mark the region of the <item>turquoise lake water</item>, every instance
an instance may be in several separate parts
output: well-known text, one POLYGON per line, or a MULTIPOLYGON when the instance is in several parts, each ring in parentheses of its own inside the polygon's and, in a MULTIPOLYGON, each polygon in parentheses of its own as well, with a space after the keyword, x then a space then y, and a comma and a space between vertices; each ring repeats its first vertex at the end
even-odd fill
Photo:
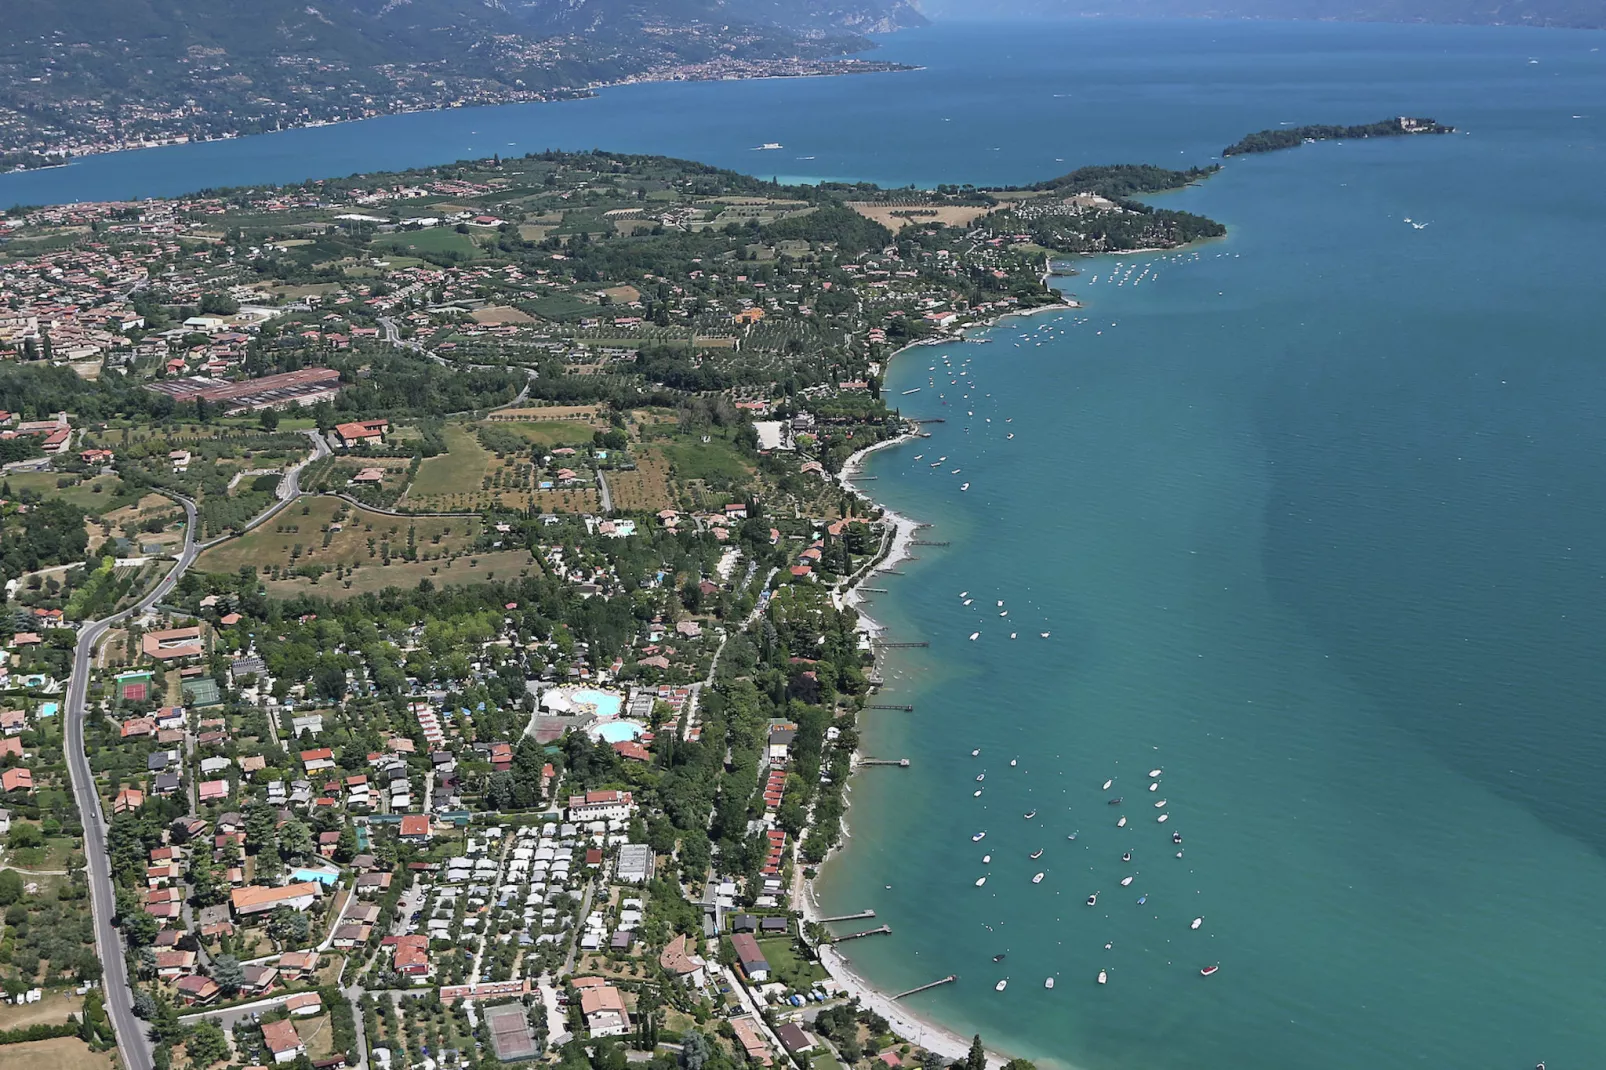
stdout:
POLYGON ((828 906, 875 910, 895 933, 845 945, 859 970, 890 989, 961 975, 910 1006, 1014 1053, 1086 1069, 1151 1068, 1596 1067, 1606 1049, 1605 896, 1606 507, 1601 249, 1606 246, 1606 33, 1393 26, 1084 22, 1041 26, 950 25, 888 38, 882 53, 927 69, 858 79, 631 87, 575 104, 452 112, 91 160, 53 173, 0 177, 0 203, 164 193, 555 146, 667 152, 762 174, 901 182, 1024 182, 1097 162, 1201 163, 1242 134, 1283 122, 1362 122, 1397 114, 1434 115, 1468 134, 1315 147, 1242 160, 1168 202, 1222 219, 1231 235, 1187 254, 1084 261, 1064 284, 1087 308, 1008 322, 976 343, 917 349, 897 359, 888 390, 913 415, 944 418, 928 440, 875 455, 868 487, 951 545, 923 549, 871 608, 896 637, 931 641, 888 665, 890 694, 919 708, 869 719, 866 750, 914 761, 855 781, 851 843, 821 881, 828 906))

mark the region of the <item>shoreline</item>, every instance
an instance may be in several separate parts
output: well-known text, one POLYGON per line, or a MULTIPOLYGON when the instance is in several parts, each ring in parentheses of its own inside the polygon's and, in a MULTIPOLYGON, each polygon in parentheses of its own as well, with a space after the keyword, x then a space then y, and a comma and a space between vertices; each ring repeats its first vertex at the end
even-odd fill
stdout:
MULTIPOLYGON (((790 74, 768 74, 732 77, 628 77, 617 81, 603 82, 556 92, 564 94, 547 99, 512 99, 460 105, 449 104, 415 107, 401 106, 372 115, 309 121, 251 133, 230 131, 209 137, 145 144, 130 144, 90 151, 50 150, 38 154, 49 156, 59 155, 62 162, 33 167, 18 167, 0 171, 0 175, 31 173, 69 167, 80 161, 123 153, 199 145, 365 122, 388 117, 524 105, 560 104, 597 98, 602 90, 632 86, 681 83, 686 84, 729 81, 769 81, 905 73, 927 69, 918 65, 901 64, 890 67, 868 66, 864 69, 822 70, 790 74)), ((446 166, 444 162, 420 167, 446 166)))
MULTIPOLYGON (((861 1005, 882 1016, 903 1039, 931 1050, 946 1059, 963 1061, 968 1054, 971 1041, 933 1016, 909 1008, 859 974, 848 959, 828 943, 818 947, 819 961, 849 998, 857 998, 861 1005)), ((886 626, 863 611, 860 588, 878 573, 887 572, 912 556, 910 552, 915 534, 930 523, 905 516, 872 496, 855 482, 870 454, 920 439, 920 433, 913 430, 855 451, 845 460, 836 480, 845 490, 881 513, 881 519, 893 525, 892 540, 884 555, 835 598, 842 607, 853 607, 858 613, 858 626, 873 642, 886 626)), ((1047 312, 1075 311, 1083 306, 1056 288, 1062 300, 1051 304, 1009 311, 960 329, 958 333, 939 340, 923 340, 903 346, 887 357, 884 372, 902 353, 925 345, 968 342, 969 332, 994 329, 1012 316, 1028 317, 1047 312)), ((802 877, 799 869, 794 881, 793 904, 806 921, 816 922, 827 914, 816 900, 814 881, 802 877)), ((1000 1070, 1012 1057, 983 1039, 989 1070, 1000 1070)), ((848 830, 852 801, 847 797, 842 819, 844 838, 851 838, 848 830)), ((1042 279, 1074 276, 1055 273, 1051 260, 1042 279)), ((816 868, 821 872, 833 862, 837 847, 816 868)), ((854 754, 854 773, 860 755, 854 754)), ((852 791, 850 774, 846 795, 852 791)))

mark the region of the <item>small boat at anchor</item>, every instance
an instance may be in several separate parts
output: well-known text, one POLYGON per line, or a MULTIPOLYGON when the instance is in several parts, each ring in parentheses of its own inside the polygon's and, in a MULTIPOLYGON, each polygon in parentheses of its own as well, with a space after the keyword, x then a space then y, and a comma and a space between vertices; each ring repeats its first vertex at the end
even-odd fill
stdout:
POLYGON ((1125 887, 1130 886, 1134 879, 1133 875, 1129 875, 1121 880, 1121 886, 1125 887))
POLYGON ((1155 808, 1163 808, 1167 804, 1167 800, 1163 799, 1157 801, 1154 805, 1155 808))
POLYGON ((978 842, 984 838, 986 834, 985 831, 981 831, 974 834, 972 838, 972 842, 978 842))
POLYGON ((1116 824, 1117 827, 1125 827, 1127 820, 1125 816, 1121 816, 1118 820, 1116 824))
POLYGON ((1103 970, 1100 970, 1097 976, 1097 983, 1103 985, 1107 983, 1107 971, 1103 970))
POLYGON ((1040 848, 1038 850, 1032 853, 1029 857, 1030 859, 1035 860, 1041 857, 1044 853, 1044 849, 1040 848))
POLYGON ((1002 961, 1007 957, 1007 953, 1000 953, 993 956, 994 963, 1002 961))
POLYGON ((1172 840, 1173 844, 1179 845, 1183 843, 1183 839, 1182 835, 1178 830, 1173 832, 1172 840))
POLYGON ((1024 819, 1029 820, 1034 819, 1037 815, 1038 811, 1034 809, 1028 812, 1023 815, 1024 819))
POLYGON ((1108 800, 1107 799, 1108 805, 1119 805, 1124 801, 1124 797, 1113 797, 1108 800))
POLYGON ((995 991, 999 992, 1003 992, 1007 986, 1007 979, 1000 979, 995 986, 995 991))
POLYGON ((1190 929, 1195 930, 1199 929, 1202 924, 1203 918, 1201 917, 1196 917, 1190 924, 1190 929))
POLYGON ((1113 782, 1113 778, 1111 779, 1107 779, 1102 786, 1102 790, 1108 790, 1112 786, 1113 782))
POLYGON ((1124 853, 1121 860, 1126 863, 1130 863, 1132 856, 1130 851, 1124 853))
POLYGON ((1055 981, 1053 977, 1047 977, 1044 985, 1045 989, 1054 989, 1055 981))
POLYGON ((1214 975, 1219 969, 1219 965, 1209 965, 1200 970, 1201 976, 1208 977, 1214 975))
POLYGON ((974 778, 978 782, 982 782, 985 778, 985 773, 979 774, 974 778))
POLYGON ((1044 878, 1045 874, 1044 872, 1038 872, 1033 876, 1032 881, 1033 884, 1041 883, 1044 878))
POLYGON ((1137 902, 1139 906, 1146 904, 1147 898, 1147 893, 1141 895, 1137 902))
POLYGON ((1157 768, 1150 771, 1148 775, 1151 779, 1160 777, 1163 771, 1157 768))
POLYGON ((971 755, 973 757, 979 756, 980 752, 979 748, 972 750, 971 755))
POLYGON ((977 879, 974 883, 976 887, 981 887, 985 885, 987 878, 984 876, 977 879))
POLYGON ((1097 898, 1099 893, 1095 892, 1087 898, 1087 905, 1092 906, 1096 905, 1097 898))
POLYGON ((1157 823, 1163 823, 1167 821, 1170 815, 1167 814, 1162 814, 1157 817, 1157 823))

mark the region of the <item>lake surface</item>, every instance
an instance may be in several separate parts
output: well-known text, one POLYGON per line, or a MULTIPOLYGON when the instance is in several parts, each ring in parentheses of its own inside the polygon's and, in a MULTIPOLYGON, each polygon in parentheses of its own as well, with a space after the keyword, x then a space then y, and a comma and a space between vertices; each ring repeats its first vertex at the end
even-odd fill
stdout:
POLYGON ((57 172, 0 177, 0 203, 136 196, 558 147, 671 153, 761 174, 922 183, 1031 181, 1091 162, 1201 163, 1245 133, 1284 122, 1365 122, 1396 114, 1434 115, 1466 135, 1316 146, 1243 160, 1168 202, 1222 219, 1230 237, 1185 254, 1085 261, 1065 284, 1086 309, 1010 321, 975 343, 917 349, 897 358, 888 391, 914 415, 945 418, 928 440, 873 456, 871 489, 952 545, 923 549, 871 608, 896 637, 931 640, 889 664, 890 693, 919 710, 868 717, 867 752, 913 759, 913 768, 871 770, 854 782, 851 843, 820 883, 828 906, 875 910, 895 933, 845 945, 859 970, 892 990, 959 974, 910 1006, 1011 1052, 1071 1067, 1211 1070, 1595 1066, 1606 1047, 1605 825, 1606 439, 1599 256, 1606 237, 1606 34, 1496 29, 1325 25, 1084 23, 946 27, 888 38, 881 55, 926 66, 925 71, 848 79, 628 87, 586 102, 449 112, 89 160, 57 172))

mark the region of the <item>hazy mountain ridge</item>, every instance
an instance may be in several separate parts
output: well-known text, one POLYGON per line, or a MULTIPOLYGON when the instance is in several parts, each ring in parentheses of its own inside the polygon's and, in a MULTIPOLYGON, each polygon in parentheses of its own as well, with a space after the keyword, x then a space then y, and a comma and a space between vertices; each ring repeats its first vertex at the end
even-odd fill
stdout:
POLYGON ((1196 17, 1494 25, 1528 25, 1561 28, 1606 28, 1606 5, 1597 0, 1118 0, 933 0, 927 6, 933 18, 984 16, 1014 17, 1095 16, 1131 18, 1196 17))
POLYGON ((38 163, 37 153, 103 151, 156 140, 217 137, 398 111, 562 97, 597 85, 639 78, 697 78, 795 75, 864 69, 840 59, 875 47, 863 34, 925 22, 912 0, 259 0, 245 9, 206 0, 8 0, 0 40, 0 166, 38 163))

